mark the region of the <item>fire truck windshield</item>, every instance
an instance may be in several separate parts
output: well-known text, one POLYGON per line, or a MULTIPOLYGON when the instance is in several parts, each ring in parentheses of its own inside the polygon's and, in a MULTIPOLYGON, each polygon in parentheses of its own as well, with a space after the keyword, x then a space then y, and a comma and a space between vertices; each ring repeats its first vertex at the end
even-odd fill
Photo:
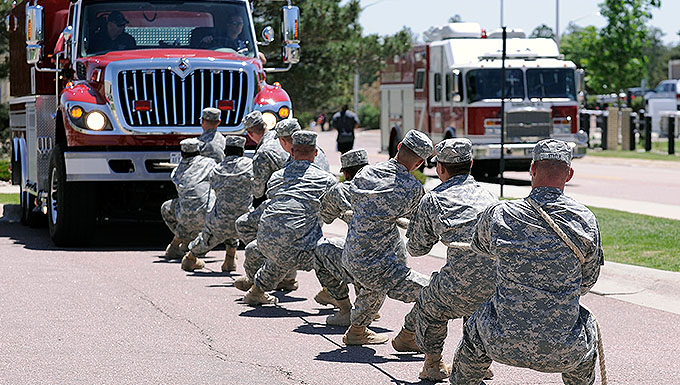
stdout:
POLYGON ((530 99, 535 98, 568 98, 572 100, 576 100, 576 89, 573 69, 548 69, 543 68, 539 69, 526 69, 528 96, 530 99))
MULTIPOLYGON (((486 99, 501 99, 501 69, 476 69, 467 72, 466 76, 467 94, 470 103, 486 99)), ((523 99, 525 94, 524 89, 523 72, 519 69, 507 69, 505 75, 506 93, 506 97, 511 98, 519 98, 523 99)))
POLYGON ((79 40, 81 56, 92 56, 114 51, 138 49, 180 48, 213 50, 224 52, 232 52, 251 57, 255 57, 255 47, 249 15, 244 2, 233 3, 227 2, 194 1, 176 2, 117 2, 104 2, 84 3, 83 14, 79 40))

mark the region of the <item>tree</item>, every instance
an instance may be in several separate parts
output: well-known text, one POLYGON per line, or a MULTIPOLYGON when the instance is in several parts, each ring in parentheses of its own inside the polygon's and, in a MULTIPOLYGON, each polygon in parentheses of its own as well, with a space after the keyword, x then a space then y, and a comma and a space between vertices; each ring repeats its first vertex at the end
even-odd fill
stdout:
POLYGON ((462 16, 459 14, 455 14, 455 15, 449 18, 448 22, 451 23, 458 23, 463 22, 462 16))
POLYGON ((555 35, 553 29, 545 24, 542 24, 538 26, 531 32, 530 37, 533 38, 550 38, 554 39, 555 35))
POLYGON ((664 34, 658 27, 650 27, 646 39, 647 44, 643 48, 643 55, 648 58, 648 61, 646 70, 647 88, 653 88, 662 80, 666 79, 668 75, 668 69, 667 65, 673 49, 664 45, 662 39, 664 34))
POLYGON ((593 64, 600 60, 601 41, 598 30, 593 26, 581 27, 570 22, 560 40, 560 49, 565 58, 574 62, 576 66, 585 70, 586 78, 586 86, 588 92, 598 94, 606 92, 608 87, 606 81, 593 64))

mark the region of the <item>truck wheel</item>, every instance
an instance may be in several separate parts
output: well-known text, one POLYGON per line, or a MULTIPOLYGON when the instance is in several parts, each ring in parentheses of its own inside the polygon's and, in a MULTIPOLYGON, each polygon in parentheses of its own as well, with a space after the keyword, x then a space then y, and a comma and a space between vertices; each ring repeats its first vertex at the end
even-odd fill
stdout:
POLYGON ((91 187, 87 183, 66 181, 66 173, 62 145, 56 145, 51 152, 48 174, 48 223, 50 236, 55 245, 60 247, 71 246, 80 246, 88 243, 93 233, 96 222, 96 203, 94 194, 91 187))

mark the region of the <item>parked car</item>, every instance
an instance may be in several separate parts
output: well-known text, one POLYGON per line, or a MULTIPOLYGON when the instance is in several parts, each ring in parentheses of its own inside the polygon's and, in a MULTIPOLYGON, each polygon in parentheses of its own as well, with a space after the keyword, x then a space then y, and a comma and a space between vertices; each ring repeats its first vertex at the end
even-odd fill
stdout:
POLYGON ((604 107, 613 106, 617 105, 619 98, 621 105, 627 105, 627 96, 625 92, 620 92, 617 97, 617 93, 605 94, 597 95, 597 99, 596 99, 598 106, 604 107))
POLYGON ((645 100, 655 99, 672 98, 676 99, 676 104, 680 106, 680 79, 672 79, 670 80, 664 80, 660 82, 654 90, 646 93, 645 96, 645 100))

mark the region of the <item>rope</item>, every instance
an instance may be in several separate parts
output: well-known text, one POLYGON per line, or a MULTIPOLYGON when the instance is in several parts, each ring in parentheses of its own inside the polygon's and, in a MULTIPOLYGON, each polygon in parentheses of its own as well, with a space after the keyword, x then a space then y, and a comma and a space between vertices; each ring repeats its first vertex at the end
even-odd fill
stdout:
POLYGON ((596 321, 597 334, 598 342, 598 354, 599 362, 601 377, 601 385, 607 385, 607 378, 605 362, 604 349, 599 323, 596 321))

